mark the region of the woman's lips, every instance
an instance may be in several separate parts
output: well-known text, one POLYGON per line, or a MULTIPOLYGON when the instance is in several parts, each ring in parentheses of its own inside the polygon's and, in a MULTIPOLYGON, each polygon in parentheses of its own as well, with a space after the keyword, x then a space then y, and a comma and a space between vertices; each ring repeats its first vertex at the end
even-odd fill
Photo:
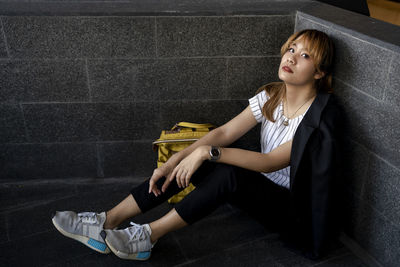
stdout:
POLYGON ((293 73, 293 72, 290 67, 286 66, 283 66, 282 69, 287 72, 292 73, 293 73))

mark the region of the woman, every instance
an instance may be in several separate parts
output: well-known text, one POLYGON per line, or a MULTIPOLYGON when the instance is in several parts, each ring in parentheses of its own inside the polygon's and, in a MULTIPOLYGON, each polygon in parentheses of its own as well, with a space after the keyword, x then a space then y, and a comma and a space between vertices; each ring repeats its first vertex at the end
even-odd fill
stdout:
POLYGON ((260 88, 256 96, 249 100, 249 106, 237 116, 222 126, 214 130, 184 150, 174 155, 160 168, 155 169, 151 178, 132 190, 130 195, 108 212, 94 213, 57 212, 53 219, 54 226, 63 234, 79 241, 100 253, 112 253, 123 259, 145 260, 150 257, 152 247, 163 235, 193 223, 210 213, 223 203, 229 201, 244 208, 259 218, 267 218, 269 226, 275 227, 290 244, 299 247, 311 257, 319 257, 329 237, 332 196, 337 168, 336 167, 338 122, 337 107, 331 94, 333 44, 326 34, 315 30, 305 30, 292 35, 282 47, 281 52, 282 57, 278 74, 283 82, 269 84, 260 88), (144 225, 131 223, 131 227, 120 230, 114 229, 122 222, 160 204, 189 184, 191 181, 197 188, 187 196, 162 218, 144 225), (227 147, 261 122, 261 153, 240 149, 227 147))

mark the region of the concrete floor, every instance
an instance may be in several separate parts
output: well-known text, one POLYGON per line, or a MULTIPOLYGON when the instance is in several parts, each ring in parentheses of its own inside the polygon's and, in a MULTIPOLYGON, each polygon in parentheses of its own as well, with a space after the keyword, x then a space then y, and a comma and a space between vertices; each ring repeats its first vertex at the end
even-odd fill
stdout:
MULTIPOLYGON (((99 212, 110 208, 124 198, 138 179, 124 177, 112 179, 80 179, 45 181, 31 181, 21 182, 3 181, 0 185, 0 266, 87 266, 91 265, 104 266, 258 266, 367 266, 341 244, 322 260, 312 261, 296 254, 284 246, 276 233, 269 232, 260 224, 241 211, 229 205, 224 205, 209 216, 191 226, 169 234, 158 241, 149 260, 144 262, 121 260, 112 254, 102 255, 73 240, 65 237, 56 231, 51 222, 51 214, 57 210, 94 211, 99 212)), ((135 222, 142 223, 148 222, 166 213, 172 207, 166 203, 148 213, 135 218, 135 222)))

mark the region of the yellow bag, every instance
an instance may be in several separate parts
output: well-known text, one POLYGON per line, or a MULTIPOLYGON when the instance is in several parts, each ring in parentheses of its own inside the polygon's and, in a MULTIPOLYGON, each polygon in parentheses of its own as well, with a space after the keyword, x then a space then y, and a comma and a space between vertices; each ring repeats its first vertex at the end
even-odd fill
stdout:
MULTIPOLYGON (((173 126, 171 130, 163 130, 161 134, 160 138, 153 142, 153 149, 158 150, 158 154, 157 167, 160 167, 164 163, 175 153, 179 152, 193 143, 205 135, 211 130, 216 127, 211 124, 200 124, 184 122, 179 122, 173 126)), ((180 201, 195 188, 191 182, 189 186, 177 194, 171 197, 168 201, 170 203, 177 203, 180 201)))

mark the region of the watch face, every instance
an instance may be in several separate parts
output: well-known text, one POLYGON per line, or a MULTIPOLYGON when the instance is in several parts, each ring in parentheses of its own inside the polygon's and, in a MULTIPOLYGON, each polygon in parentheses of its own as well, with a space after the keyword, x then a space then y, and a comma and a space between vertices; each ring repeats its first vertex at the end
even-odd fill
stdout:
POLYGON ((216 157, 219 156, 219 150, 217 148, 213 148, 211 151, 212 156, 216 157))

